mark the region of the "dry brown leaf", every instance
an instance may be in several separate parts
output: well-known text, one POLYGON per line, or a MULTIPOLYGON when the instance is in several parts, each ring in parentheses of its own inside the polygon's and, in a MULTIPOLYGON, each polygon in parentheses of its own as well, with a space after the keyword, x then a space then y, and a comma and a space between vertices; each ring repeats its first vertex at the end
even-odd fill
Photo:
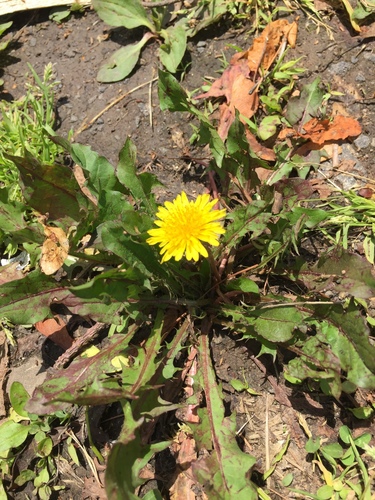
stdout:
POLYGON ((261 74, 268 70, 277 57, 283 39, 293 46, 295 45, 297 30, 297 22, 290 23, 286 20, 279 20, 269 24, 260 36, 254 40, 253 46, 247 50, 236 54, 232 57, 229 67, 225 69, 221 77, 214 82, 208 92, 200 94, 195 98, 220 97, 225 97, 226 102, 220 105, 220 118, 218 132, 223 141, 227 137, 229 129, 235 118, 235 111, 238 110, 240 114, 248 119, 252 117, 257 110, 259 105, 257 86, 261 74))
POLYGON ((96 198, 90 191, 87 187, 86 184, 86 179, 84 175, 83 169, 78 165, 76 163, 73 168, 73 173, 76 180, 81 190, 90 201, 96 206, 98 205, 98 202, 96 198))
POLYGON ((309 181, 314 190, 318 192, 319 196, 320 199, 324 200, 328 198, 332 193, 333 192, 333 188, 325 181, 327 180, 317 179, 313 179, 309 181))
POLYGON ((71 347, 73 343, 73 339, 69 334, 67 330, 65 322, 58 316, 53 317, 55 318, 50 318, 40 321, 35 324, 35 328, 43 335, 48 338, 61 347, 66 350, 71 347))
POLYGON ((56 227, 44 226, 44 231, 46 238, 42 247, 42 253, 40 261, 40 265, 41 271, 47 275, 50 275, 56 272, 62 265, 68 255, 69 249, 69 240, 62 229, 56 227))
POLYGON ((193 490, 196 483, 193 479, 193 475, 191 469, 191 463, 197 459, 197 455, 195 442, 191 435, 185 432, 180 430, 172 445, 172 452, 174 455, 178 465, 177 470, 178 471, 177 476, 173 484, 170 488, 170 496, 171 500, 178 500, 182 499, 191 500, 195 500, 196 496, 193 490))
POLYGON ((294 21, 291 25, 286 19, 282 19, 269 23, 260 36, 255 39, 252 48, 249 49, 247 55, 250 72, 257 73, 260 67, 265 71, 269 69, 276 57, 279 50, 280 45, 283 38, 288 36, 291 31, 294 32, 294 37, 291 33, 291 41, 295 44, 297 25, 294 21))
POLYGON ((271 149, 264 146, 258 142, 256 138, 250 131, 251 130, 246 129, 245 131, 247 140, 250 146, 252 151, 260 158, 266 161, 270 161, 272 162, 276 160, 276 156, 275 152, 271 149))
POLYGON ((0 285, 13 281, 18 280, 24 278, 24 274, 22 270, 23 269, 17 269, 19 266, 19 262, 14 262, 2 267, 0 273, 0 285))
POLYGON ((5 333, 2 329, 0 332, 0 392, 0 417, 6 416, 6 411, 4 399, 4 390, 2 390, 8 370, 8 346, 5 333))
POLYGON ((331 122, 329 119, 321 120, 314 118, 307 122, 303 127, 303 137, 307 138, 316 144, 323 146, 325 143, 334 142, 347 139, 349 137, 357 137, 361 132, 361 127, 358 121, 353 118, 339 115, 336 115, 331 122))

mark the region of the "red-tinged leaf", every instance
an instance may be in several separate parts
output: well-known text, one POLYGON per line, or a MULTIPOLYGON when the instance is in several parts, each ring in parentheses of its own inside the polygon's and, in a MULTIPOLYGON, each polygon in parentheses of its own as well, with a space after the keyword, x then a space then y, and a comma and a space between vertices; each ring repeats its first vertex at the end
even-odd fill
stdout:
MULTIPOLYGON (((126 335, 114 335, 108 340, 108 345, 97 354, 89 358, 79 358, 73 361, 69 367, 55 372, 40 386, 34 392, 27 405, 27 410, 32 413, 39 414, 53 413, 59 406, 61 402, 72 403, 83 405, 91 405, 106 404, 123 399, 132 399, 136 396, 131 393, 132 385, 123 384, 120 371, 111 362, 117 356, 131 356, 127 352, 129 342, 133 336, 134 331, 126 335)), ((136 365, 127 367, 128 371, 139 371, 140 367, 136 365)))
POLYGON ((50 305, 58 303, 63 304, 73 313, 89 317, 96 321, 107 323, 119 323, 120 319, 118 315, 123 308, 125 303, 131 294, 124 278, 116 280, 111 272, 103 275, 82 286, 74 287, 68 282, 58 282, 38 271, 34 271, 20 280, 13 281, 0 286, 0 316, 5 316, 12 322, 16 324, 34 324, 51 316, 50 305))
POLYGON ((78 222, 87 214, 92 205, 90 201, 83 194, 77 182, 71 169, 61 165, 44 165, 30 155, 26 155, 25 158, 7 155, 7 158, 13 161, 20 172, 21 186, 23 194, 28 204, 39 213, 47 215, 50 220, 58 221, 67 225, 78 222))

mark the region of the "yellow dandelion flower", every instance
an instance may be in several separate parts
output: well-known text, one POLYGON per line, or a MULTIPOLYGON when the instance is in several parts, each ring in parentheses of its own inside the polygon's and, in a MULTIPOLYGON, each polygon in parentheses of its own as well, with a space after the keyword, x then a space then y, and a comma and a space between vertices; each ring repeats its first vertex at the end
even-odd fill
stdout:
POLYGON ((224 234, 225 230, 222 226, 219 220, 226 216, 226 209, 212 210, 213 206, 217 203, 217 200, 210 201, 210 196, 207 194, 199 195, 195 201, 189 201, 185 192, 181 192, 173 202, 166 201, 164 206, 160 207, 156 215, 159 218, 154 223, 159 227, 148 231, 149 237, 146 242, 151 245, 159 244, 162 257, 162 263, 167 261, 174 257, 177 262, 186 254, 187 260, 192 260, 197 261, 200 254, 204 257, 208 257, 208 252, 202 242, 215 246, 219 245, 218 239, 219 235, 224 234))

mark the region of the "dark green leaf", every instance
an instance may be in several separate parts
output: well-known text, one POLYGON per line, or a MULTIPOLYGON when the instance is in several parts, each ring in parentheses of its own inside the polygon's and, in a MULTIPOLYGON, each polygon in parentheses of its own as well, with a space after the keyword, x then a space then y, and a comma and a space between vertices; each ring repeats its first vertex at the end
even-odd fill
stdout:
POLYGON ((176 78, 171 75, 170 73, 159 70, 159 97, 161 110, 163 111, 167 110, 172 111, 190 111, 190 106, 187 95, 185 91, 178 82, 176 78))

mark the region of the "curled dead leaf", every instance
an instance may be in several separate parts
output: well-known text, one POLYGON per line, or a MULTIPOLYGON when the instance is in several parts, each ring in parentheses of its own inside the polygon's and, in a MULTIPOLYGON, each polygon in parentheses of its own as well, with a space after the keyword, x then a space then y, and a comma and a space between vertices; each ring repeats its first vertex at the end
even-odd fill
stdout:
POLYGON ((56 227, 44 226, 44 231, 46 238, 42 247, 42 253, 40 261, 40 265, 41 271, 47 275, 50 275, 56 272, 61 267, 68 255, 69 249, 69 241, 63 229, 56 227))
POLYGON ((43 335, 51 340, 65 350, 71 347, 73 343, 73 339, 69 334, 67 329, 66 324, 60 316, 55 316, 54 318, 50 318, 40 321, 35 324, 35 328, 43 335))

